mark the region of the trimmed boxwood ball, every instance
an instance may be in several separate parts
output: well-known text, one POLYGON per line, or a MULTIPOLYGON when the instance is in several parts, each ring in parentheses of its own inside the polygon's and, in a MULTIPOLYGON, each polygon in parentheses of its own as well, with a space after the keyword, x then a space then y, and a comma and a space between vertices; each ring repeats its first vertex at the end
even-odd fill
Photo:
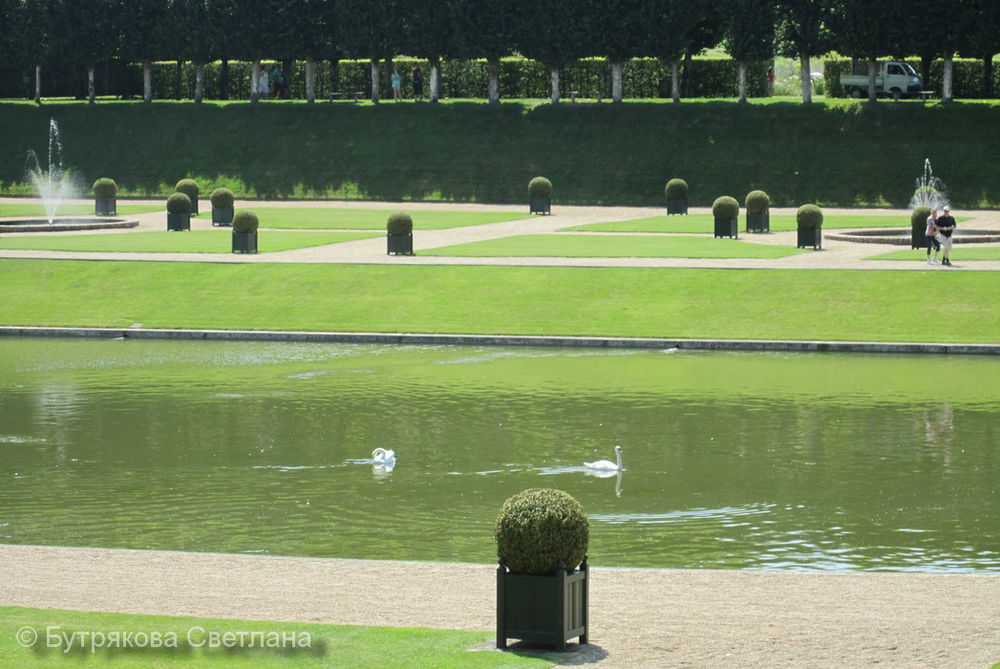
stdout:
POLYGON ((403 235, 410 234, 413 228, 413 224, 411 216, 404 212, 395 212, 388 217, 387 224, 387 233, 393 235, 403 235))
POLYGON ((818 206, 811 204, 807 204, 802 206, 797 210, 796 219, 798 227, 806 229, 815 228, 822 228, 823 216, 822 210, 818 206))
POLYGON ((183 214, 190 213, 191 209, 191 199, 184 193, 180 192, 176 192, 167 197, 166 207, 168 212, 174 214, 183 214))
POLYGON ((199 186, 193 179, 185 178, 178 181, 175 187, 176 191, 186 194, 191 200, 197 199, 199 195, 199 186))
POLYGON ((745 201, 745 205, 748 212, 753 213, 761 213, 769 210, 770 199, 767 193, 761 190, 753 190, 747 194, 745 201))
POLYGON ((717 218, 729 219, 738 217, 740 207, 738 202, 735 198, 728 196, 721 196, 714 201, 712 208, 712 213, 717 218))
POLYGON ((96 198, 110 198, 116 196, 118 188, 116 182, 110 178, 99 178, 93 184, 92 189, 96 198))
POLYGON ((665 194, 668 199, 687 199, 689 190, 688 185, 683 179, 675 178, 668 181, 665 186, 665 194))
POLYGON ((911 227, 915 229, 925 226, 927 218, 931 215, 932 209, 928 206, 918 206, 911 212, 911 227))
POLYGON ((257 232, 259 225, 259 221, 257 215, 252 210, 240 210, 234 213, 232 227, 234 232, 245 233, 257 232))
POLYGON ((218 208, 225 208, 232 207, 234 203, 234 195, 231 190, 224 188, 217 188, 211 194, 210 198, 212 206, 218 208))
POLYGON ((541 177, 535 177, 529 182, 528 189, 530 197, 535 198, 546 198, 550 197, 553 189, 552 183, 547 178, 541 177))
POLYGON ((495 528, 498 554, 508 569, 514 573, 546 575, 555 574, 561 561, 568 571, 572 571, 581 563, 587 552, 589 537, 589 521, 580 503, 567 493, 556 489, 535 488, 526 490, 507 499, 500 509, 495 528))

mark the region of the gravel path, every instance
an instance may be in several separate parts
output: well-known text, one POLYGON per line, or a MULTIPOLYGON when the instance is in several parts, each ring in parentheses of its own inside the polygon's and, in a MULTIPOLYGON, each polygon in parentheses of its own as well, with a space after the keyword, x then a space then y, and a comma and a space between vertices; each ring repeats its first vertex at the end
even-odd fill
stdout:
MULTIPOLYGON (((1000 574, 815 573, 758 571, 591 568, 590 643, 565 656, 565 665, 597 663, 602 667, 840 667, 985 668, 1000 660, 1000 574)), ((489 565, 422 563, 5 545, 0 548, 0 604, 77 610, 340 624, 404 626, 493 632, 495 628, 495 568, 489 565)))

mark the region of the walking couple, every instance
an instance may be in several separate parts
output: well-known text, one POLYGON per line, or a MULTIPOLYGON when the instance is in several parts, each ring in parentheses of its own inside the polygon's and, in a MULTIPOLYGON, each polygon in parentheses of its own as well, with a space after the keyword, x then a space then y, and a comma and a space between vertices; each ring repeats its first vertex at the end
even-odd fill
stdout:
POLYGON ((950 255, 952 244, 952 234, 956 227, 955 219, 951 215, 949 206, 944 206, 942 215, 938 218, 936 209, 932 210, 926 221, 927 264, 933 265, 938 263, 937 257, 939 250, 941 253, 941 265, 951 266, 950 255))

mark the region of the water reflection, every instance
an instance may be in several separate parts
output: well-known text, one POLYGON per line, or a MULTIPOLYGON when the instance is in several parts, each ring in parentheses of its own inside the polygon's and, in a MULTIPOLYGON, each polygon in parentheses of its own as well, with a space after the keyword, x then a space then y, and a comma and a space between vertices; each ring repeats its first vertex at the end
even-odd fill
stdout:
POLYGON ((0 536, 5 542, 328 556, 492 562, 494 516, 505 498, 527 487, 559 487, 578 498, 592 517, 592 560, 601 565, 795 569, 1000 570, 1000 467, 995 416, 1000 406, 1000 363, 984 359, 918 360, 899 357, 641 352, 258 344, 254 343, 5 340, 0 348, 0 536), (581 463, 608 455, 615 444, 625 445, 628 472, 591 470, 581 463), (403 453, 396 468, 372 468, 375 446, 403 453), (930 407, 926 399, 940 394, 933 380, 948 372, 950 401, 930 407))

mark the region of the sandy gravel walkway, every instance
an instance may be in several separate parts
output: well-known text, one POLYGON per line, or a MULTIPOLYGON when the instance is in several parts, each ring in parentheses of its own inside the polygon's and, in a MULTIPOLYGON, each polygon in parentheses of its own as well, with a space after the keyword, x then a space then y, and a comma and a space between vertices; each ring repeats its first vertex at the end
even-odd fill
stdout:
MULTIPOLYGON (((566 665, 597 664, 602 667, 828 667, 985 668, 1000 660, 1000 575, 867 573, 817 573, 699 570, 618 569, 592 569, 590 645, 566 657, 566 665)), ((493 632, 495 628, 495 568, 489 565, 396 562, 0 545, 0 604, 80 610, 343 624, 408 626, 493 632)))

